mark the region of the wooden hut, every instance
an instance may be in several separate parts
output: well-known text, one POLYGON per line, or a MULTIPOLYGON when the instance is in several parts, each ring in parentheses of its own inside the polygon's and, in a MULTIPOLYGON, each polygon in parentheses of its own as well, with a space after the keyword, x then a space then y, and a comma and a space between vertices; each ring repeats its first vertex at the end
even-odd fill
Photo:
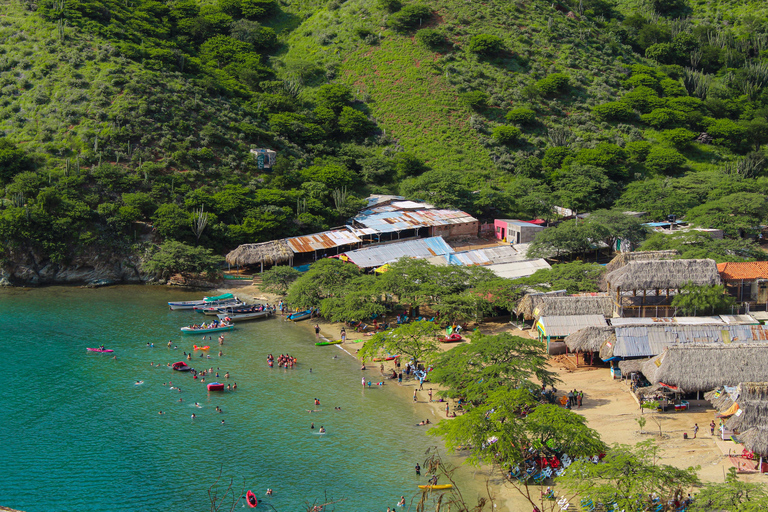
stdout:
POLYGON ((768 344, 761 343, 757 344, 700 344, 696 343, 670 346, 657 356, 652 358, 642 365, 642 373, 651 384, 663 384, 681 393, 704 392, 723 386, 735 386, 743 382, 760 382, 768 380, 768 344))
POLYGON ((660 259, 656 260, 635 260, 607 274, 606 278, 608 294, 613 300, 613 313, 617 316, 647 316, 650 308, 650 316, 674 316, 674 309, 670 307, 672 291, 679 294, 679 290, 688 284, 703 286, 712 286, 720 284, 720 278, 715 261, 711 259, 660 259))
POLYGON ((567 336, 564 340, 567 348, 572 352, 576 353, 577 363, 579 353, 585 354, 584 361, 591 365, 594 362, 593 355, 598 354, 602 345, 615 338, 614 330, 611 326, 601 327, 589 326, 567 336))
POLYGON ((263 272, 264 264, 271 265, 288 261, 290 265, 293 259, 294 253, 285 240, 281 239, 257 244, 243 244, 227 254, 225 258, 228 264, 240 266, 254 266, 259 265, 259 270, 263 272))
POLYGON ((563 297, 567 296, 567 290, 553 290, 555 291, 543 292, 531 292, 524 295, 515 308, 514 313, 519 316, 523 316, 524 320, 530 321, 535 319, 534 312, 538 300, 543 297, 563 297))
POLYGON ((744 445, 746 449, 759 456, 761 460, 760 467, 762 472, 762 460, 768 456, 768 382, 742 382, 734 389, 726 390, 723 386, 704 395, 720 413, 718 417, 727 418, 724 427, 726 436, 733 432, 738 433, 739 439, 744 445))
POLYGON ((613 305, 611 298, 606 295, 600 296, 569 296, 544 294, 538 295, 526 294, 517 309, 524 315, 525 320, 531 320, 535 322, 543 316, 602 315, 608 317, 612 316, 613 305))

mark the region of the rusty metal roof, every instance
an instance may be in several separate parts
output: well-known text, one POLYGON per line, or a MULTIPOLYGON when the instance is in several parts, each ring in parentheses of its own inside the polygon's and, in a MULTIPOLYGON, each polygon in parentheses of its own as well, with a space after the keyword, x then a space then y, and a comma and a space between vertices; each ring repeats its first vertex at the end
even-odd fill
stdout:
POLYGON ((313 252, 318 250, 329 249, 341 246, 350 245, 361 243, 361 241, 355 234, 346 229, 343 230, 337 230, 290 238, 285 240, 294 253, 302 253, 313 252))
POLYGON ((362 212, 354 218, 356 222, 368 228, 372 228, 382 233, 399 231, 424 227, 477 222, 477 219, 462 211, 441 209, 426 209, 410 211, 401 211, 391 206, 384 206, 362 212))

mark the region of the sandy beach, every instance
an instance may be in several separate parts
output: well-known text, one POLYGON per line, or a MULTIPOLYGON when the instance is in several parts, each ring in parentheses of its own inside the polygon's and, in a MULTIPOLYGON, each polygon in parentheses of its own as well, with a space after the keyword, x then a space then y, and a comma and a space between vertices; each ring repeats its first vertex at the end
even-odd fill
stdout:
MULTIPOLYGON (((557 358, 550 358, 550 368, 557 373, 562 382, 557 386, 559 390, 577 389, 584 392, 583 407, 573 410, 587 419, 590 427, 598 431, 607 444, 633 444, 653 438, 661 448, 661 462, 679 467, 700 466, 699 476, 703 482, 722 482, 726 473, 734 465, 727 452, 736 448, 734 443, 720 441, 720 437, 710 435, 709 425, 716 412, 710 407, 695 407, 688 411, 659 413, 643 412, 647 422, 641 434, 637 420, 642 412, 627 383, 612 378, 609 368, 604 366, 573 370, 558 362, 557 358), (700 428, 696 438, 692 439, 694 423, 700 428), (682 438, 684 433, 688 433, 689 439, 682 438)), ((438 402, 439 387, 426 381, 423 390, 417 390, 417 402, 413 402, 413 392, 420 384, 414 380, 405 380, 399 386, 396 381, 387 381, 389 391, 407 406, 414 407, 433 423, 446 420, 445 407, 447 402, 438 402), (433 402, 429 401, 428 391, 433 389, 433 402)), ((499 477, 491 477, 490 486, 496 511, 526 511, 531 507, 511 485, 504 483, 499 477)), ((311 335, 315 324, 320 325, 320 335, 329 340, 339 340, 342 324, 335 324, 319 319, 303 322, 311 335)), ((254 299, 276 304, 280 296, 264 293, 254 286, 222 290, 240 295, 250 301, 254 299)), ((531 337, 530 332, 517 329, 505 322, 484 322, 478 329, 485 334, 504 332, 523 337, 531 337)), ((348 330, 346 342, 328 349, 340 349, 352 358, 356 353, 368 336, 348 330)), ((472 468, 469 496, 484 494, 488 477, 488 468, 472 468)), ((370 363, 364 373, 368 380, 377 381, 392 373, 394 361, 370 363)), ((738 477, 744 481, 765 483, 767 477, 755 472, 743 472, 738 477)), ((442 350, 449 350, 457 344, 441 344, 442 350)), ((530 487, 538 494, 538 485, 530 487)), ((455 410, 451 401, 450 410, 455 410)))

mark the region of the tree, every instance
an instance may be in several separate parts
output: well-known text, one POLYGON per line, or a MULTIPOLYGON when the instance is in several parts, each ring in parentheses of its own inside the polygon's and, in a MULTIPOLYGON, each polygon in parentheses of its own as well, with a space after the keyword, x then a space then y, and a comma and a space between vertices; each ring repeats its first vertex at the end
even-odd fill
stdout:
POLYGON ((585 221, 596 237, 605 243, 611 251, 617 250, 617 243, 620 239, 623 247, 635 247, 645 240, 648 234, 648 228, 636 217, 625 214, 618 210, 598 210, 590 215, 585 221))
POLYGON ((343 293, 345 288, 351 280, 360 275, 360 270, 354 265, 331 258, 326 258, 313 263, 308 271, 290 285, 285 302, 296 308, 305 309, 317 307, 322 299, 343 293))
POLYGON ((536 82, 537 89, 545 96, 552 96, 567 92, 570 88, 570 76, 562 73, 554 73, 536 82))
POLYGON ((190 217, 188 212, 182 210, 179 206, 174 203, 167 203, 159 206, 152 218, 154 227, 163 238, 175 239, 177 240, 185 238, 187 236, 190 217))
POLYGON ((527 254, 528 258, 549 258, 554 257, 558 258, 565 255, 572 255, 586 252, 592 248, 592 242, 590 238, 591 231, 585 223, 574 220, 570 220, 562 223, 555 227, 550 227, 539 233, 529 247, 527 254))
POLYGON ((623 445, 615 445, 607 453, 600 464, 595 464, 588 460, 576 460, 564 474, 556 479, 556 483, 579 494, 582 498, 589 500, 594 504, 602 503, 605 507, 629 510, 652 510, 657 504, 649 501, 648 497, 654 495, 658 496, 659 503, 664 504, 686 494, 694 485, 698 485, 697 468, 680 469, 675 466, 660 464, 659 448, 652 439, 639 443, 634 447, 623 445))
POLYGON ((349 104, 352 98, 351 90, 346 86, 339 84, 325 84, 318 88, 316 95, 317 99, 319 105, 329 108, 337 114, 341 112, 343 108, 349 104))
POLYGON ((647 168, 658 173, 668 174, 672 174, 681 170, 687 159, 676 150, 671 148, 666 148, 659 146, 653 146, 645 160, 645 164, 647 168))
POLYGON ((677 128, 670 130, 665 130, 660 134, 660 138, 665 142, 671 145, 677 149, 681 149, 687 147, 696 136, 697 135, 693 132, 684 128, 677 128))
POLYGON ((223 262, 223 258, 210 250, 202 247, 193 247, 177 241, 165 241, 150 258, 143 263, 142 268, 145 272, 167 278, 176 273, 187 274, 204 274, 209 277, 215 277, 220 271, 220 266, 223 262))
POLYGON ((364 113, 350 107, 345 106, 339 115, 338 124, 339 131, 343 134, 358 139, 362 139, 371 131, 374 125, 364 113))
POLYGON ((730 467, 723 483, 706 483, 696 495, 693 503, 687 508, 692 512, 707 512, 715 510, 726 510, 730 512, 759 512, 768 508, 768 495, 765 488, 761 483, 743 482, 739 479, 736 473, 736 468, 730 467))
POLYGON ((432 14, 432 10, 427 5, 417 4, 409 4, 402 8, 400 11, 390 15, 387 21, 387 25, 397 31, 407 31, 421 25, 424 22, 428 21, 432 14))
POLYGON ((708 286, 699 286, 691 284, 687 284, 672 300, 672 306, 681 310, 683 314, 691 316, 713 314, 728 314, 732 313, 732 309, 736 302, 734 298, 726 294, 724 285, 708 286))
POLYGON ((652 235, 641 245, 640 250, 646 251, 667 250, 677 250, 681 253, 681 257, 687 259, 696 259, 711 258, 718 262, 754 260, 765 260, 768 256, 753 240, 741 239, 713 239, 708 233, 692 230, 669 235, 661 233, 656 233, 652 235))
POLYGON ((546 355, 541 344, 536 340, 514 336, 506 332, 492 336, 477 332, 472 335, 472 343, 461 345, 441 354, 434 362, 434 368, 430 375, 431 380, 447 387, 445 395, 454 398, 461 398, 474 406, 483 403, 489 393, 498 389, 511 390, 532 385, 532 378, 551 386, 558 381, 556 374, 547 369, 546 355))
POLYGON ((430 363, 434 356, 441 351, 437 338, 440 328, 436 323, 424 320, 406 323, 391 330, 380 332, 364 343, 363 347, 359 350, 358 355, 363 361, 385 354, 398 355, 404 356, 408 359, 413 360, 414 364, 420 362, 430 363))
POLYGON ((265 291, 285 295, 293 282, 297 280, 301 276, 301 272, 292 267, 283 265, 276 265, 261 274, 262 283, 265 291))
POLYGON ((600 278, 605 271, 605 267, 598 264, 586 263, 578 261, 568 263, 558 264, 549 269, 540 269, 530 276, 513 280, 512 285, 528 288, 532 287, 541 291, 565 289, 569 294, 585 292, 598 292, 598 283, 600 278))
POLYGON ((592 108, 592 113, 599 121, 629 121, 634 119, 636 115, 633 109, 626 102, 610 102, 598 105, 592 108))
POLYGON ((0 138, 0 185, 4 185, 10 182, 17 173, 32 170, 32 161, 23 150, 17 148, 15 144, 5 138, 0 138))
POLYGON ((473 53, 484 56, 488 56, 499 52, 504 49, 504 43, 503 39, 497 36, 488 34, 478 34, 478 35, 471 37, 469 43, 468 48, 471 53, 473 53))
POLYGON ((573 163, 569 167, 559 172, 553 181, 562 207, 568 208, 576 212, 587 212, 609 204, 617 188, 614 182, 608 178, 606 171, 596 166, 573 163))
POLYGON ((323 316, 333 322, 359 321, 386 314, 387 308, 383 299, 384 295, 379 291, 376 281, 376 277, 372 275, 361 275, 352 279, 342 291, 331 297, 326 298, 320 301, 320 311, 323 316))
POLYGON ((501 144, 507 145, 511 144, 515 142, 520 138, 521 134, 521 130, 514 126, 498 126, 493 129, 492 137, 501 144))
POLYGON ((446 44, 446 39, 444 34, 437 30, 425 28, 417 31, 415 35, 416 39, 422 44, 428 48, 433 49, 438 49, 446 44))
POLYGON ((760 230, 760 225, 768 216, 768 202, 763 194, 745 193, 731 194, 715 201, 711 201, 691 209, 686 216, 686 220, 695 225, 706 228, 722 229, 728 235, 733 237, 757 234, 760 230))
POLYGON ((536 117, 536 112, 529 108, 520 107, 508 111, 505 117, 507 121, 515 123, 522 125, 530 125, 535 123, 536 117))

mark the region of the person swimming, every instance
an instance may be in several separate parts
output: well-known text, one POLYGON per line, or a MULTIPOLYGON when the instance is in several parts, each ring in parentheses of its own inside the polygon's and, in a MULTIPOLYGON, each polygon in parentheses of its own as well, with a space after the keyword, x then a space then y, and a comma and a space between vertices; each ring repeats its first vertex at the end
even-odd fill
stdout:
POLYGON ((321 426, 319 430, 319 434, 320 432, 321 434, 326 432, 323 426, 321 426))
POLYGON ((143 384, 144 381, 140 380, 137 380, 135 383, 135 385, 139 385, 143 384))

